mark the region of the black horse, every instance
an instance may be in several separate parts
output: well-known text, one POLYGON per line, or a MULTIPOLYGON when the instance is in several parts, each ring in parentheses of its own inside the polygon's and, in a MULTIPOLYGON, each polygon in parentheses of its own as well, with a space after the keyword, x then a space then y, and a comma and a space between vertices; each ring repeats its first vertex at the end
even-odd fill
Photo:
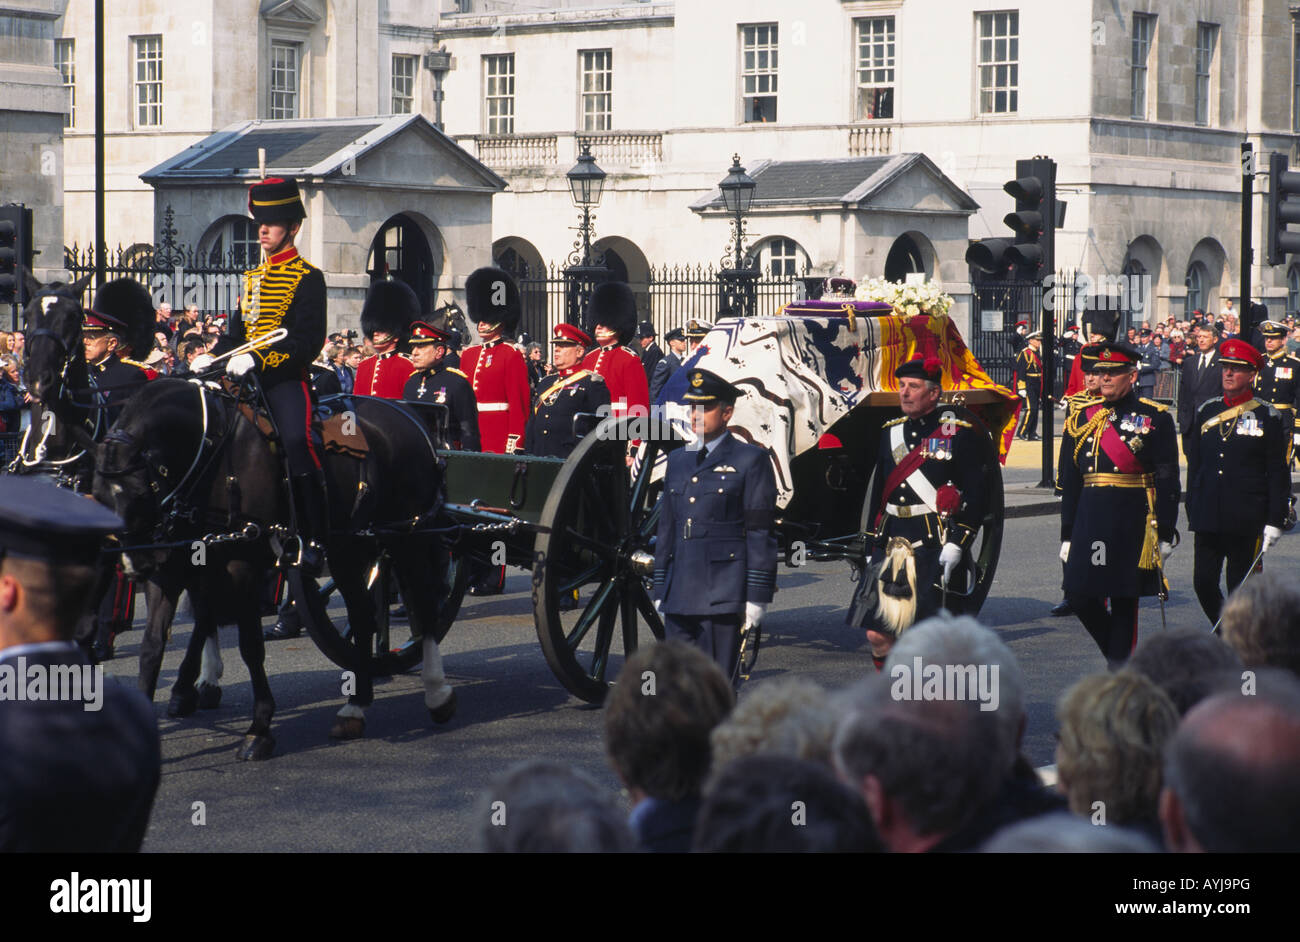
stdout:
MULTIPOLYGON (((154 625, 155 618, 171 620, 181 590, 188 588, 196 604, 196 627, 173 689, 173 705, 192 709, 202 641, 200 622, 238 624, 241 655, 248 666, 254 689, 254 717, 237 755, 242 759, 268 758, 275 742, 270 732, 274 703, 265 673, 258 590, 270 566, 293 563, 295 535, 285 469, 268 436, 243 414, 232 395, 200 381, 158 379, 129 400, 99 449, 94 480, 94 496, 123 516, 127 563, 136 578, 148 578, 161 588, 161 605, 150 611, 147 637, 165 637, 154 625)), ((419 420, 391 403, 355 396, 343 424, 352 423, 357 445, 349 454, 326 450, 324 463, 330 497, 331 535, 326 548, 332 574, 346 604, 359 664, 366 665, 375 630, 375 608, 363 577, 383 543, 404 588, 413 630, 422 634, 425 701, 435 722, 446 722, 455 710, 455 695, 445 678, 434 632, 442 589, 430 575, 446 571, 445 549, 424 530, 441 508, 442 482, 435 449, 419 420)), ((364 733, 364 708, 373 701, 372 679, 367 666, 355 672, 355 689, 330 732, 334 738, 356 738, 364 733)), ((300 597, 312 594, 314 581, 297 579, 300 597)), ((311 613, 315 599, 298 597, 299 608, 311 613)))

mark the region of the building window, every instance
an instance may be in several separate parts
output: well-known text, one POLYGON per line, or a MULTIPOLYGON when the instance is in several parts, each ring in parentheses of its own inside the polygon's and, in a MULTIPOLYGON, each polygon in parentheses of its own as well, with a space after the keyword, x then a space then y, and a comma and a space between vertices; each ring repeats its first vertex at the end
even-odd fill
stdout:
POLYGON ((269 115, 270 119, 290 119, 299 117, 299 47, 297 43, 273 42, 271 48, 270 98, 269 115))
POLYGON ((1287 313, 1293 315, 1300 310, 1300 268, 1294 265, 1289 268, 1287 275, 1287 313))
POLYGON ((1198 261, 1189 266, 1185 281, 1187 292, 1185 306, 1185 318, 1190 320, 1195 311, 1205 311, 1205 296, 1204 291, 1205 277, 1204 266, 1198 261))
POLYGON ((1018 11, 978 13, 979 114, 1014 113, 1018 112, 1018 11))
POLYGON ((598 50, 580 51, 582 131, 604 131, 612 129, 612 50, 598 50))
POLYGON ((513 54, 483 56, 487 133, 491 135, 514 134, 514 103, 515 66, 513 54))
POLYGON ((1134 119, 1145 120, 1147 115, 1148 60, 1154 31, 1155 16, 1135 13, 1133 19, 1131 53, 1131 115, 1134 119))
POLYGON ((245 268, 252 268, 260 264, 261 252, 257 224, 250 219, 235 217, 221 227, 211 245, 208 255, 209 265, 220 266, 228 265, 245 268))
POLYGON ((1211 71, 1218 34, 1218 26, 1214 24, 1199 23, 1197 29, 1195 105, 1196 111, 1196 124, 1206 126, 1210 124, 1211 71))
POLYGON ((774 237, 765 240, 746 254, 745 264, 750 267, 756 267, 769 273, 772 278, 792 278, 806 273, 809 267, 807 254, 795 240, 783 237, 774 237))
POLYGON ((742 98, 744 123, 775 122, 777 117, 778 28, 776 24, 741 26, 742 58, 742 98))
POLYGON ((55 64, 61 74, 63 86, 69 90, 68 105, 68 110, 64 117, 64 128, 72 128, 75 124, 76 91, 75 76, 75 39, 55 39, 55 64))
POLYGON ((885 16, 857 20, 857 120, 892 119, 894 114, 895 52, 895 17, 885 16))
POLYGON ((392 58, 391 73, 391 114, 410 114, 413 110, 417 56, 393 54, 392 58))
POLYGON ((134 85, 135 127, 152 127, 161 126, 163 118, 163 81, 162 36, 134 37, 135 59, 135 80, 134 85))

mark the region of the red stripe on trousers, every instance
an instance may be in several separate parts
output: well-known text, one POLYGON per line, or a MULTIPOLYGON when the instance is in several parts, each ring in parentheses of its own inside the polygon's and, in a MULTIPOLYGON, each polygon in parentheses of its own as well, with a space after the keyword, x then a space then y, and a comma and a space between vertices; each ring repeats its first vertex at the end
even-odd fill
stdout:
POLYGON ((305 401, 305 410, 306 444, 313 461, 318 470, 322 468, 322 463, 314 448, 311 430, 311 424, 312 410, 307 382, 301 380, 301 386, 305 401))

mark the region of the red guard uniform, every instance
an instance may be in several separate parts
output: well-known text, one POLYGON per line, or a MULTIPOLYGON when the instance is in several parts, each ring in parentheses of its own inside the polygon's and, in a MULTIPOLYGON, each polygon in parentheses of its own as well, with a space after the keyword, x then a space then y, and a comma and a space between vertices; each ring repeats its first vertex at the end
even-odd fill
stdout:
POLYGON ((649 389, 642 361, 633 351, 626 347, 614 344, 592 350, 584 359, 580 366, 601 376, 607 385, 611 402, 610 415, 617 416, 632 414, 647 415, 649 408, 649 389))
POLYGON ((358 364, 354 387, 354 394, 374 396, 392 399, 402 399, 406 381, 414 371, 412 362, 395 351, 368 357, 358 364))
POLYGON ((461 356, 460 370, 470 381, 477 403, 481 447, 484 452, 509 454, 524 446, 524 430, 530 411, 531 394, 526 363, 522 355, 510 344, 497 340, 467 348, 461 356))

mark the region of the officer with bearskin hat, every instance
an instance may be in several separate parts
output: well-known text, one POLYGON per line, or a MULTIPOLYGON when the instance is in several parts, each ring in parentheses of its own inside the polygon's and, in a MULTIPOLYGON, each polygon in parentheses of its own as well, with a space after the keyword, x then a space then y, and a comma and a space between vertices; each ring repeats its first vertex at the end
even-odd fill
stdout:
POLYGON ((1065 423, 1060 464, 1062 560, 1065 564, 1065 592, 1073 610, 1112 667, 1126 661, 1136 642, 1139 597, 1168 595, 1162 564, 1173 548, 1180 493, 1176 432, 1168 406, 1136 396, 1134 386, 1142 355, 1128 343, 1109 341, 1099 344, 1094 371, 1100 373, 1101 401, 1073 413, 1065 423))
POLYGON ((776 487, 771 460, 763 448, 741 441, 727 430, 740 389, 708 370, 691 368, 682 401, 691 406, 695 443, 669 453, 655 550, 653 595, 656 610, 663 616, 666 640, 682 640, 709 655, 735 684, 739 684, 742 632, 754 632, 749 649, 756 653, 758 628, 775 592, 777 545, 774 530, 776 487))
POLYGON ((237 345, 262 339, 282 328, 288 332, 283 338, 229 358, 226 374, 236 379, 255 371, 279 434, 288 468, 302 550, 299 563, 307 573, 318 572, 323 564, 323 547, 328 531, 328 507, 318 432, 312 431, 308 368, 323 346, 326 335, 326 289, 323 273, 300 256, 293 242, 306 215, 296 181, 270 177, 249 187, 248 210, 257 227, 264 262, 245 273, 240 308, 231 324, 232 339, 237 345))
POLYGON ((456 450, 481 451, 477 403, 468 378, 458 369, 447 367, 445 360, 451 335, 445 328, 426 321, 416 321, 412 326, 409 340, 410 354, 415 370, 407 380, 403 393, 403 400, 420 403, 432 403, 445 407, 447 416, 445 440, 441 445, 456 450))
POLYGON ((947 586, 958 592, 974 578, 969 556, 971 544, 985 512, 979 432, 953 412, 940 407, 942 364, 937 357, 917 357, 896 368, 901 416, 883 426, 868 504, 873 552, 850 609, 849 624, 866 629, 873 660, 879 670, 898 636, 913 624, 939 611, 947 586))
POLYGON ((1290 497, 1290 478, 1287 460, 1293 419, 1257 396, 1251 386, 1265 363, 1263 355, 1247 342, 1235 338, 1223 341, 1219 348, 1222 395, 1203 404, 1197 413, 1188 451, 1188 528, 1195 534, 1194 589, 1210 624, 1217 624, 1224 600, 1218 583, 1226 561, 1228 593, 1244 580, 1258 554, 1269 549, 1281 536, 1290 497))
POLYGON ((579 367, 587 348, 592 345, 592 339, 577 326, 560 322, 553 330, 553 357, 556 373, 543 379, 538 389, 533 414, 528 423, 526 437, 531 454, 566 458, 578 444, 580 438, 574 420, 581 414, 607 416, 610 404, 609 392, 601 375, 579 367))
POLYGON ((392 399, 402 399, 406 383, 415 367, 400 351, 401 341, 409 335, 412 325, 420 316, 419 302, 411 288, 399 279, 374 281, 368 290, 361 314, 362 331, 376 352, 373 356, 363 359, 357 368, 353 393, 392 399))
POLYGON ((499 268, 485 267, 472 272, 466 280, 466 296, 469 317, 475 322, 481 342, 466 349, 460 359, 460 370, 469 379, 478 405, 480 434, 483 452, 510 454, 525 444, 524 436, 531 398, 527 367, 522 355, 506 340, 517 328, 522 311, 520 294, 514 278, 499 268))
POLYGON ((593 336, 598 347, 587 355, 581 367, 602 376, 609 390, 612 416, 647 415, 649 407, 649 384, 640 357, 627 346, 638 332, 635 299, 629 286, 623 282, 603 282, 592 291, 587 314, 587 332, 593 336))

